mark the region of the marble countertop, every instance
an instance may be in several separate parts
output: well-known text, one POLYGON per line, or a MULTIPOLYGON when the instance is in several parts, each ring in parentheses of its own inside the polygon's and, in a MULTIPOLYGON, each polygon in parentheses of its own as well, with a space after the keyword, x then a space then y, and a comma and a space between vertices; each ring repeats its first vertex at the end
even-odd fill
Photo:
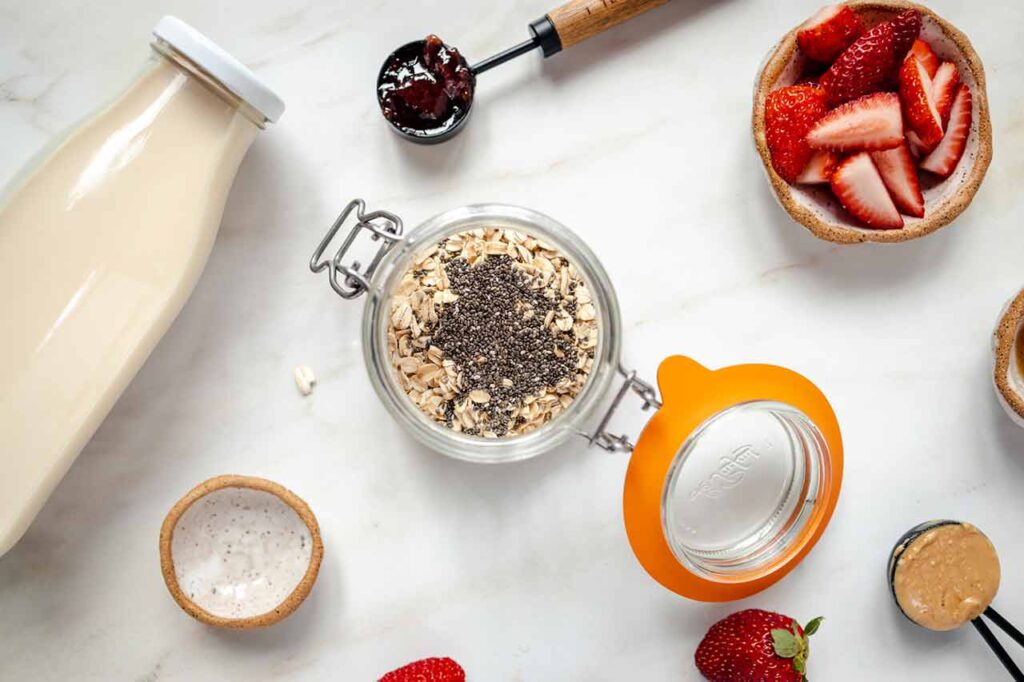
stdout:
MULTIPOLYGON (((814 641, 813 680, 1005 679, 1005 675, 975 633, 930 634, 910 625, 893 607, 883 579, 887 552, 901 531, 922 520, 946 516, 971 521, 989 533, 1000 551, 1007 579, 997 601, 1003 613, 1024 622, 1024 589, 1014 578, 1024 572, 1024 433, 1005 417, 991 390, 989 340, 999 308, 1024 282, 1017 254, 1024 253, 1024 57, 1020 47, 1024 5, 1018 1, 936 0, 928 4, 969 34, 987 66, 996 156, 973 206, 953 226, 922 240, 894 246, 839 247, 814 239, 775 205, 748 134, 751 83, 761 58, 776 38, 816 8, 821 0, 680 0, 547 61, 531 54, 481 77, 474 118, 466 132, 439 148, 414 147, 397 139, 381 121, 372 94, 373 79, 388 49, 434 30, 476 60, 525 38, 527 23, 551 8, 540 0, 372 0, 368 2, 143 0, 102 8, 84 0, 0 0, 0 183, 50 139, 118 91, 146 57, 149 28, 166 12, 192 23, 252 66, 289 104, 283 119, 259 138, 240 170, 211 260, 191 300, 19 545, 0 561, 0 680, 368 680, 419 656, 452 655, 481 681, 697 680, 692 651, 710 623, 736 609, 754 606, 828 619, 814 641), (361 304, 341 302, 306 266, 312 249, 344 203, 356 196, 401 214, 410 225, 461 204, 489 201, 522 204, 547 213, 579 232, 605 261, 622 303, 626 362, 651 378, 661 357, 683 352, 712 367, 755 360, 785 365, 812 377, 830 397, 845 432, 846 477, 837 513, 817 549, 782 583, 741 604, 707 605, 681 599, 649 580, 629 549, 620 517, 626 456, 585 449, 583 441, 519 465, 470 466, 429 452, 393 423, 367 383, 358 338, 361 304), (308 501, 323 526, 326 559, 311 597, 290 620, 261 632, 217 632, 190 619, 171 601, 160 575, 156 536, 165 512, 192 485, 220 472, 259 475, 282 482, 308 501), (307 399, 297 393, 291 369, 310 364, 321 382, 307 399)), ((622 428, 639 432, 640 412, 622 417, 622 428)))

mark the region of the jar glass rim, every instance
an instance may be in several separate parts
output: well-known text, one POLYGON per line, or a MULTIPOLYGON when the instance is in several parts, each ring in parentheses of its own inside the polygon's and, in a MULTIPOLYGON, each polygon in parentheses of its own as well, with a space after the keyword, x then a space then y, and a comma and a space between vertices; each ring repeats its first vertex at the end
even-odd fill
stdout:
POLYGON ((374 276, 363 316, 362 335, 364 360, 374 389, 393 417, 402 424, 423 444, 450 457, 474 462, 495 463, 527 459, 548 451, 575 435, 585 435, 584 426, 593 416, 616 373, 621 349, 621 324, 619 307, 611 281, 599 260, 583 240, 559 222, 532 209, 502 204, 478 204, 460 207, 432 217, 415 228, 391 249, 374 276), (485 438, 458 433, 430 419, 406 396, 395 379, 387 351, 387 323, 391 297, 411 261, 415 256, 450 234, 487 226, 507 227, 540 237, 556 246, 577 269, 590 289, 597 313, 598 343, 592 371, 580 392, 564 411, 545 425, 524 435, 507 438, 485 438))
POLYGON ((819 501, 826 498, 830 475, 829 446, 817 426, 800 408, 774 400, 755 400, 733 405, 708 417, 679 447, 665 479, 661 503, 662 527, 666 542, 681 565, 709 580, 725 582, 742 581, 761 574, 786 558, 803 535, 819 501), (706 466, 697 461, 698 477, 684 473, 691 458, 714 456, 711 479, 706 466), (740 493, 728 506, 746 506, 748 514, 732 515, 733 509, 723 509, 722 502, 730 500, 728 487, 740 493), (719 439, 701 455, 699 451, 716 429, 731 431, 724 442, 719 439), (755 491, 743 486, 744 476, 757 475, 758 470, 771 472, 755 483, 755 491), (749 428, 765 428, 758 444, 751 433, 744 433, 743 418, 749 428), (687 512, 699 517, 703 505, 705 518, 681 519, 687 512), (776 428, 774 444, 767 428, 776 428), (727 454, 722 456, 723 443, 728 441, 727 454), (767 493, 769 498, 759 499, 759 493, 767 493), (695 480, 699 486, 691 491, 695 480))

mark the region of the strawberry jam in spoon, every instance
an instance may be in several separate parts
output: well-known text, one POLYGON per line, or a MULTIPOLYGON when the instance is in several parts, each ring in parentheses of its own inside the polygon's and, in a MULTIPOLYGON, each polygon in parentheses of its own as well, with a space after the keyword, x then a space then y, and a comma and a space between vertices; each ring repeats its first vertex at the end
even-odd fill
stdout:
POLYGON ((445 43, 434 34, 424 40, 408 43, 389 55, 379 73, 377 83, 377 97, 382 113, 394 130, 407 140, 429 144, 447 140, 463 128, 471 110, 477 75, 537 49, 548 57, 636 16, 668 2, 664 0, 570 0, 529 25, 530 39, 485 59, 471 67, 458 50, 445 43))
POLYGON ((475 77, 469 66, 457 49, 447 45, 437 35, 430 35, 425 40, 408 43, 391 54, 382 68, 377 87, 378 99, 384 117, 401 131, 411 136, 435 136, 454 129, 469 112, 475 85, 475 77))

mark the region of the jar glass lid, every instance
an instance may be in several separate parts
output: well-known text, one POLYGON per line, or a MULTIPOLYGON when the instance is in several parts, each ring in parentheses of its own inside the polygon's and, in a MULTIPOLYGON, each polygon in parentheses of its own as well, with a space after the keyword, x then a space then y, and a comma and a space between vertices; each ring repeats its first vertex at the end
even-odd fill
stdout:
POLYGON ((627 532, 634 551, 649 574, 668 588, 684 596, 705 601, 725 601, 749 596, 779 580, 803 558, 823 532, 837 501, 842 471, 842 445, 836 418, 824 396, 810 381, 790 370, 768 365, 744 365, 710 371, 690 359, 676 356, 665 360, 657 374, 664 404, 645 429, 631 458, 624 491, 624 510, 627 532))
POLYGON ((783 403, 762 400, 735 405, 711 417, 688 437, 673 461, 664 489, 662 509, 665 535, 677 560, 712 578, 742 574, 774 560, 809 519, 820 483, 822 469, 827 467, 827 446, 816 426, 799 410, 783 403))

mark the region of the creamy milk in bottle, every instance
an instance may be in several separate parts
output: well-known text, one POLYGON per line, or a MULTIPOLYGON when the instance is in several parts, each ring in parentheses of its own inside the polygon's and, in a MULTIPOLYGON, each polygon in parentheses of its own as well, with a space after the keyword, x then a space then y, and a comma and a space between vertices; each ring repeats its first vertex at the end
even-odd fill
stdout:
POLYGON ((284 103, 240 63, 183 22, 167 16, 155 27, 154 56, 143 72, 118 99, 73 131, 48 157, 27 173, 0 203, 0 557, 22 536, 40 508, 179 312, 199 278, 213 244, 227 195, 240 162, 259 131, 283 112, 284 103))

